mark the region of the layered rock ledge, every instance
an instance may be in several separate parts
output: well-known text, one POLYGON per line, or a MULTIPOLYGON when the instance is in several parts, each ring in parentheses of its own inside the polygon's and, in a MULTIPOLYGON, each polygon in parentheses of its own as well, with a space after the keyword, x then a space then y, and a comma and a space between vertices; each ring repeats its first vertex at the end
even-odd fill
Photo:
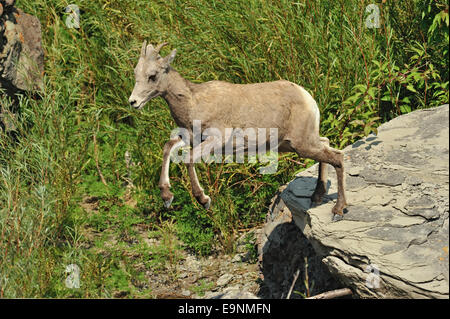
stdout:
MULTIPOLYGON (((283 277, 272 265, 274 256, 284 254, 292 260, 295 256, 304 254, 293 241, 305 239, 314 247, 314 258, 322 260, 315 267, 322 274, 324 266, 329 273, 315 277, 319 283, 330 276, 336 280, 338 287, 350 287, 355 297, 366 298, 449 298, 449 120, 449 108, 447 104, 436 108, 416 111, 399 117, 380 126, 377 135, 371 135, 345 148, 346 188, 348 207, 343 220, 334 223, 331 218, 331 210, 337 197, 336 178, 333 167, 328 167, 328 191, 321 205, 310 209, 310 197, 314 190, 318 168, 317 164, 304 171, 281 189, 267 215, 267 222, 259 240, 260 260, 266 278, 283 277), (300 235, 291 229, 294 225, 300 235), (282 252, 282 245, 289 251, 282 252), (275 253, 273 247, 281 248, 275 253)), ((295 270, 286 259, 285 276, 277 282, 289 283, 295 270)), ((310 277, 314 278, 314 269, 310 267, 310 277)))

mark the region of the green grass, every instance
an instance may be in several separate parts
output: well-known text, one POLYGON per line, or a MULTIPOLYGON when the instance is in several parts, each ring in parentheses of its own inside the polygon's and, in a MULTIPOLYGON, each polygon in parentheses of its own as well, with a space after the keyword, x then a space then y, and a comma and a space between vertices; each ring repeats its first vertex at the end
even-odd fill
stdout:
MULTIPOLYGON (((321 134, 330 138, 332 145, 341 148, 372 132, 384 121, 416 109, 448 103, 448 5, 443 1, 388 1, 382 8, 382 26, 378 29, 366 29, 364 6, 374 1, 267 1, 253 0, 245 1, 81 0, 76 2, 81 10, 81 29, 66 28, 64 8, 72 1, 52 0, 17 0, 17 6, 38 17, 42 25, 45 54, 45 89, 38 98, 22 96, 19 115, 14 123, 17 128, 16 138, 0 130, 0 297, 153 297, 152 288, 146 284, 145 272, 169 272, 176 278, 174 266, 183 250, 200 255, 208 255, 215 251, 229 253, 234 250, 239 231, 261 225, 271 199, 279 188, 304 167, 295 163, 296 155, 281 155, 277 174, 260 176, 257 164, 200 164, 197 169, 202 185, 213 200, 211 210, 206 211, 195 202, 191 193, 186 167, 172 163, 170 171, 175 199, 171 210, 164 209, 157 186, 162 158, 162 148, 175 124, 164 101, 156 98, 139 112, 128 107, 127 101, 134 84, 133 71, 143 39, 153 43, 170 42, 163 54, 174 48, 179 50, 173 66, 190 81, 199 82, 218 79, 238 83, 248 83, 286 79, 304 86, 317 100, 322 116, 321 134), (69 289, 64 285, 66 267, 76 263, 81 269, 81 289, 69 289), (124 159, 126 150, 131 153, 134 164, 130 169, 134 188, 126 188, 128 172, 124 159), (159 245, 144 243, 149 234, 159 240, 159 245)), ((198 293, 206 290, 209 286, 207 280, 198 287, 198 293)), ((1 95, 1 106, 8 106, 7 98, 1 95)), ((300 160, 307 168, 313 161, 300 160)))
POLYGON ((197 285, 192 287, 191 291, 201 297, 205 295, 206 292, 210 290, 215 286, 214 282, 209 281, 206 279, 201 279, 197 285))

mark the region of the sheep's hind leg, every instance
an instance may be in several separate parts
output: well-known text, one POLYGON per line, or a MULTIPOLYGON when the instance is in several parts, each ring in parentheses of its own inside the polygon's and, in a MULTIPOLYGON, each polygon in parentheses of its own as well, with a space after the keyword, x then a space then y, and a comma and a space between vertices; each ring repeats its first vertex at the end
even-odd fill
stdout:
POLYGON ((322 163, 326 163, 332 165, 335 169, 337 177, 338 187, 338 198, 336 203, 332 210, 333 217, 333 221, 337 221, 343 218, 344 209, 347 205, 346 200, 344 186, 344 156, 343 152, 332 148, 328 146, 321 140, 320 142, 313 146, 307 149, 303 148, 297 148, 293 145, 294 148, 299 155, 299 156, 313 159, 322 163))
POLYGON ((193 194, 196 199, 205 209, 209 209, 211 202, 211 198, 205 194, 203 189, 200 184, 197 176, 195 168, 194 163, 198 162, 201 158, 205 159, 209 154, 212 148, 219 146, 222 147, 223 141, 212 136, 210 136, 204 141, 200 144, 193 148, 190 152, 190 162, 186 163, 188 170, 193 194))
POLYGON ((328 150, 332 152, 337 160, 335 164, 330 163, 335 168, 337 176, 338 188, 338 198, 336 203, 332 210, 333 216, 333 221, 337 221, 343 218, 344 209, 347 205, 345 194, 344 183, 344 156, 343 152, 334 149, 329 147, 328 150))
POLYGON ((195 167, 193 163, 186 163, 188 170, 191 183, 192 191, 193 194, 196 199, 205 209, 209 209, 211 203, 211 199, 209 196, 205 195, 204 191, 199 182, 196 172, 195 167))

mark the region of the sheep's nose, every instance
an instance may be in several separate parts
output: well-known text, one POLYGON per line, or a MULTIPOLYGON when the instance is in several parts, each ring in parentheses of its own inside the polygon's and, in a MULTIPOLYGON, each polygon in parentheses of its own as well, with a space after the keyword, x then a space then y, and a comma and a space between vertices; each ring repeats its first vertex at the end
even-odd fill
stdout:
POLYGON ((136 100, 131 100, 130 98, 129 102, 132 107, 135 107, 136 105, 136 100))

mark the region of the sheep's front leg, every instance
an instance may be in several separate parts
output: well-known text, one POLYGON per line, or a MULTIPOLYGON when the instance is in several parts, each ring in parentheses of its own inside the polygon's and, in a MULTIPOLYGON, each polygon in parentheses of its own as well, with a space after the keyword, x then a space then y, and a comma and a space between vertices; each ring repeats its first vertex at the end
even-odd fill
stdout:
POLYGON ((170 192, 170 180, 169 176, 170 156, 171 153, 174 148, 184 145, 184 143, 179 136, 178 137, 171 139, 164 145, 163 152, 163 160, 162 167, 159 184, 158 185, 160 189, 162 199, 163 199, 165 207, 169 208, 172 202, 174 197, 172 192, 170 192))

